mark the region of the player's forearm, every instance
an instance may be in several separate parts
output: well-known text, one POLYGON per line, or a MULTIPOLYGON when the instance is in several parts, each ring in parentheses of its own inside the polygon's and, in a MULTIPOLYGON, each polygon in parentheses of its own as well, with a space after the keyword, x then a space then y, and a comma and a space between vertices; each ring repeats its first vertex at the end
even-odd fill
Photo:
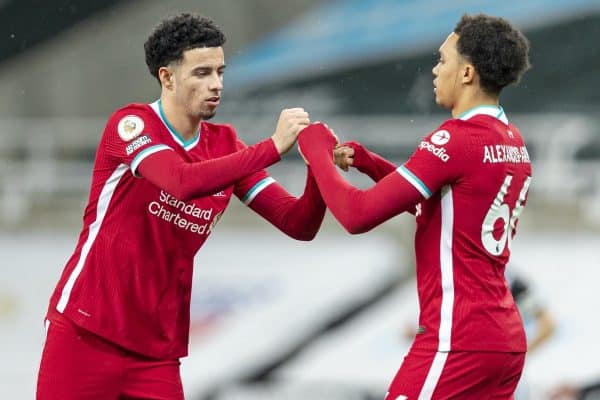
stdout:
POLYGON ((337 141, 329 129, 324 124, 315 124, 306 128, 299 134, 298 141, 301 152, 310 165, 313 172, 323 199, 336 218, 348 232, 353 234, 365 232, 394 216, 412 207, 423 198, 416 188, 398 174, 394 173, 389 174, 368 190, 359 190, 343 179, 336 169, 333 159, 333 151, 337 141))
POLYGON ((368 190, 360 190, 349 184, 337 171, 327 152, 310 152, 307 156, 312 167, 321 193, 327 205, 335 217, 349 233, 354 234, 363 233, 368 231, 394 216, 411 208, 420 200, 420 194, 398 174, 389 174, 368 190))
POLYGON ((373 180, 377 182, 392 172, 396 170, 397 166, 379 155, 366 149, 363 145, 357 142, 348 142, 347 144, 355 149, 353 166, 363 173, 369 176, 373 180))
POLYGON ((374 161, 372 165, 373 169, 367 173, 375 182, 377 182, 392 172, 396 171, 396 165, 390 162, 384 158, 373 152, 369 152, 369 154, 374 161))
POLYGON ((167 150, 158 152, 149 156, 140 163, 138 170, 141 175, 155 185, 181 200, 185 201, 215 193, 228 187, 240 179, 265 168, 280 160, 280 156, 270 138, 255 145, 219 158, 195 162, 188 162, 180 157, 176 152, 167 150))
POLYGON ((320 193, 313 175, 309 169, 307 175, 305 190, 302 196, 297 198, 288 193, 284 188, 277 184, 271 185, 260 194, 251 204, 251 208, 266 219, 283 232, 294 239, 306 241, 312 240, 316 235, 322 223, 326 211, 326 207, 320 193))
POLYGON ((314 175, 326 204, 329 208, 334 216, 348 232, 354 234, 366 232, 376 226, 376 222, 371 216, 367 216, 363 211, 365 210, 365 204, 359 190, 353 187, 344 180, 339 174, 328 156, 321 154, 322 155, 309 156, 309 162, 314 171, 314 175))

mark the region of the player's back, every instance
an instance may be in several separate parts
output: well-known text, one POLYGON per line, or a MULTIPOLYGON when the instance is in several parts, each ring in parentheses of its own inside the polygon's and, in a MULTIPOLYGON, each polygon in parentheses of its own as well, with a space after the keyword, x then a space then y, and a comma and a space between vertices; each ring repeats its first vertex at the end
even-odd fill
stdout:
MULTIPOLYGON (((506 265, 510 254, 510 243, 513 237, 518 219, 524 207, 531 178, 531 165, 525 145, 518 129, 513 124, 505 124, 500 120, 483 115, 459 122, 460 130, 469 136, 470 147, 468 163, 465 167, 465 172, 452 187, 454 194, 453 200, 456 209, 461 212, 454 221, 455 228, 469 237, 476 249, 456 248, 484 262, 506 265)), ((468 242, 458 241, 458 245, 469 245, 468 242)))
POLYGON ((529 158, 519 130, 505 119, 478 111, 464 118, 449 120, 430 136, 422 147, 442 162, 430 167, 445 169, 430 177, 424 174, 424 180, 432 191, 432 196, 421 204, 421 210, 417 218, 416 250, 417 256, 417 275, 421 307, 420 326, 421 335, 417 335, 416 346, 441 350, 514 351, 525 351, 525 341, 521 320, 504 278, 504 268, 510 256, 510 244, 519 215, 524 205, 531 174, 529 158))

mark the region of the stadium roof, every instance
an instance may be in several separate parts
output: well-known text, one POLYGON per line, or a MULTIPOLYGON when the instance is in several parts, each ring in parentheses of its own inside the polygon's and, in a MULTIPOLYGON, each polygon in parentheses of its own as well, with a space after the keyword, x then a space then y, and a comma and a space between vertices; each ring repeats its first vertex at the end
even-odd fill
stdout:
POLYGON ((497 2, 465 0, 442 2, 431 0, 334 0, 314 9, 284 29, 259 42, 234 56, 229 63, 226 85, 240 89, 252 89, 261 84, 294 81, 298 77, 304 78, 317 76, 337 70, 387 59, 404 54, 408 56, 440 42, 447 33, 451 31, 462 14, 482 12, 507 18, 523 29, 532 28, 552 23, 588 12, 600 10, 600 3, 596 0, 530 0, 526 1, 512 0, 497 2))

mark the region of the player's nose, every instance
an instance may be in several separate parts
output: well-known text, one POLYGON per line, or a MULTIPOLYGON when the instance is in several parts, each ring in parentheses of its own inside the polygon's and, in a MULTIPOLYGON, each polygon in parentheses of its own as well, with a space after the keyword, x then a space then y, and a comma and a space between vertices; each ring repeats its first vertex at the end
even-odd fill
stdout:
POLYGON ((216 90, 221 91, 223 88, 223 79, 222 75, 216 73, 211 76, 211 80, 209 86, 210 90, 216 90))

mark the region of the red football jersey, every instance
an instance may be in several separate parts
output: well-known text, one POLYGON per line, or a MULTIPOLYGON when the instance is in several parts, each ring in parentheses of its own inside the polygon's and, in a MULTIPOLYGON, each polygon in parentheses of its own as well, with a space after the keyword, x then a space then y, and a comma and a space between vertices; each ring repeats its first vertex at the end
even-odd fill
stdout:
POLYGON ((84 216, 82 229, 75 251, 68 261, 50 301, 48 318, 58 311, 78 325, 129 350, 155 358, 175 358, 187 355, 193 258, 210 234, 228 204, 232 193, 236 195, 248 205, 260 192, 274 181, 264 170, 260 170, 211 195, 184 202, 136 175, 136 169, 147 156, 160 151, 174 151, 187 161, 207 160, 233 153, 246 147, 237 137, 231 126, 202 122, 199 131, 193 139, 184 141, 163 116, 160 100, 150 105, 133 104, 116 111, 109 120, 99 144, 94 167, 89 200, 84 216))
POLYGON ((419 328, 413 347, 442 351, 497 351, 526 352, 526 341, 521 318, 505 280, 504 271, 510 252, 510 244, 514 234, 518 218, 524 207, 531 178, 531 164, 524 142, 517 128, 509 123, 502 109, 494 106, 482 106, 469 111, 458 118, 445 121, 440 128, 423 139, 411 158, 396 170, 426 197, 416 208, 417 226, 415 240, 418 291, 420 307, 419 328))

